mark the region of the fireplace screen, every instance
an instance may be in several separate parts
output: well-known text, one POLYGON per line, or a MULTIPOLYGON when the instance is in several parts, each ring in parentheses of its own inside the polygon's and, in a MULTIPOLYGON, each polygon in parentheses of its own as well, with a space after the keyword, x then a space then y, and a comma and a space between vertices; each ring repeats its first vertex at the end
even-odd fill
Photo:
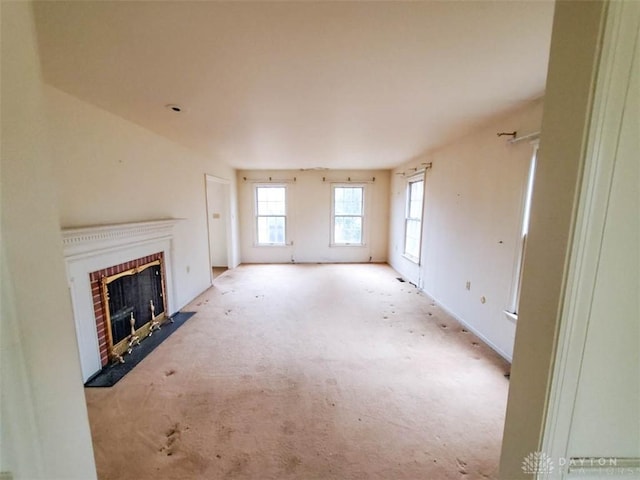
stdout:
POLYGON ((164 283, 162 276, 162 265, 160 259, 141 266, 110 276, 102 278, 102 288, 104 304, 106 313, 107 340, 111 359, 124 362, 122 355, 126 351, 131 352, 132 348, 147 336, 152 334, 154 330, 158 329, 165 319, 164 283))

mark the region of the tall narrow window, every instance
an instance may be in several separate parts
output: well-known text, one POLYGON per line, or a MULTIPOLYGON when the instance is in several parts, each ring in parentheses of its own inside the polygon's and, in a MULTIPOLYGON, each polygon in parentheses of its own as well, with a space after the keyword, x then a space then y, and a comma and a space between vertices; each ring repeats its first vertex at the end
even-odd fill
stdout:
POLYGON ((256 186, 256 209, 257 245, 286 245, 286 186, 268 185, 270 186, 256 186))
POLYGON ((420 259, 421 231, 424 191, 424 179, 420 176, 409 180, 407 187, 407 199, 405 225, 405 237, 404 254, 411 260, 418 263, 420 259))
POLYGON ((525 251, 529 228, 531 208, 532 196, 533 191, 535 174, 537 155, 537 145, 531 159, 524 199, 520 239, 517 261, 514 277, 514 283, 512 289, 512 294, 511 305, 509 310, 517 319, 518 307, 520 298, 525 251))
POLYGON ((364 186, 347 186, 333 185, 333 200, 332 245, 363 245, 364 208, 364 186))

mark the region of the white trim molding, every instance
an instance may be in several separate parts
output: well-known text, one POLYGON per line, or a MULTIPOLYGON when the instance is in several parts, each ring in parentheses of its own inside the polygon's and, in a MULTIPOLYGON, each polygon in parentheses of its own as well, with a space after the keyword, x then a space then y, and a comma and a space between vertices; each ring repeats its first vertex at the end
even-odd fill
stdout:
POLYGON ((65 258, 73 258, 85 255, 94 255, 99 252, 117 248, 121 248, 131 244, 139 244, 172 236, 173 226, 182 219, 162 219, 150 221, 74 228, 63 229, 62 234, 64 253, 65 258))

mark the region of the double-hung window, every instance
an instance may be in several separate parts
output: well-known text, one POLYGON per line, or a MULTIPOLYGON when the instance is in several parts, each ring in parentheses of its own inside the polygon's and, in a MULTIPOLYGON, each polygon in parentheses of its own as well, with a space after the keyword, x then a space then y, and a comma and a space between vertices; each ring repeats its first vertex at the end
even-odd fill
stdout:
POLYGON ((407 198, 405 220, 405 232, 404 255, 416 263, 420 261, 420 254, 421 240, 423 203, 424 193, 424 179, 422 175, 409 179, 407 186, 407 198))
POLYGON ((364 244, 364 205, 365 187, 362 185, 355 186, 351 185, 332 185, 332 245, 355 246, 360 246, 364 244))
POLYGON ((538 148, 536 144, 530 163, 528 176, 524 194, 524 198, 523 211, 519 243, 513 282, 511 303, 508 312, 515 318, 517 318, 521 289, 523 268, 525 255, 526 244, 528 235, 530 219, 532 197, 534 184, 538 148))
POLYGON ((276 246, 286 245, 286 231, 287 191, 285 186, 281 185, 259 185, 255 187, 256 209, 256 221, 257 245, 276 246))

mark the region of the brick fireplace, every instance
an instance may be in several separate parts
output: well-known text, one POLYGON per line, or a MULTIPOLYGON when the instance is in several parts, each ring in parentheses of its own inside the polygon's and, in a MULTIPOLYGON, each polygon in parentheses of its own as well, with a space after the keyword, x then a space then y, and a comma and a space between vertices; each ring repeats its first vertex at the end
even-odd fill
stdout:
POLYGON ((101 370, 110 360, 104 301, 101 289, 101 281, 103 277, 112 276, 157 260, 161 261, 163 273, 164 308, 167 317, 176 312, 172 270, 173 230, 179 219, 164 219, 144 222, 67 229, 63 229, 62 234, 68 281, 73 309, 83 380, 86 381, 101 370))

